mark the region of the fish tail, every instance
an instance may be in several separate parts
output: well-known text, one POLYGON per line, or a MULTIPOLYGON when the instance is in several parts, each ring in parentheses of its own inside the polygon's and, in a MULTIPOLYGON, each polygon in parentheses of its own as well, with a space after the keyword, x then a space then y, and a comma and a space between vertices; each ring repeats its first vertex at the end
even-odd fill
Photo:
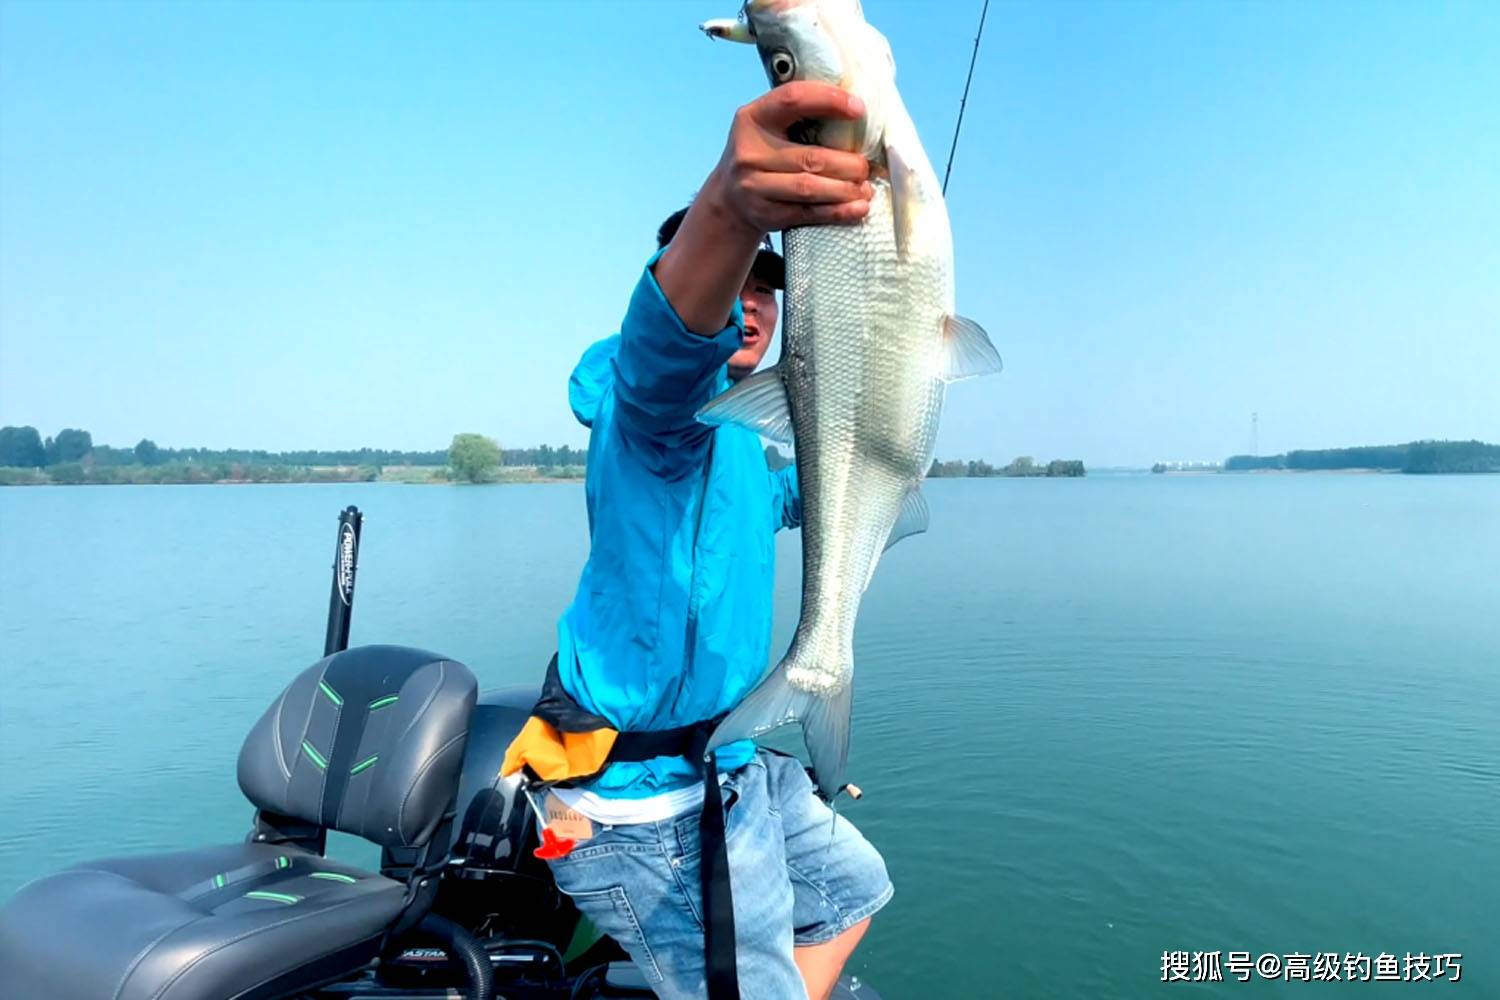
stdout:
POLYGON ((793 683, 789 676, 789 667, 806 676, 793 650, 726 718, 715 731, 709 746, 718 747, 738 739, 755 737, 793 722, 800 722, 819 790, 831 800, 844 785, 849 745, 852 704, 852 674, 846 674, 846 680, 838 690, 825 694, 807 690, 793 683))
POLYGON ((845 784, 850 735, 852 707, 852 677, 840 691, 827 697, 817 697, 802 719, 804 740, 808 748, 818 787, 825 797, 832 800, 845 784))

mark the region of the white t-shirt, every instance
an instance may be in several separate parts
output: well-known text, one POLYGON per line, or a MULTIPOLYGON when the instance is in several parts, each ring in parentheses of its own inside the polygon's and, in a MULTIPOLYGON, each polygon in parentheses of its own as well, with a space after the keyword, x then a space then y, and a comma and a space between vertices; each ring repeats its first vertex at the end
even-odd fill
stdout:
MULTIPOLYGON (((698 782, 679 790, 641 798, 606 797, 581 789, 553 788, 553 793, 568 807, 597 823, 604 825, 622 825, 655 822, 675 817, 702 806, 704 791, 702 783, 698 782)), ((720 773, 718 778, 721 785, 727 775, 720 773)))

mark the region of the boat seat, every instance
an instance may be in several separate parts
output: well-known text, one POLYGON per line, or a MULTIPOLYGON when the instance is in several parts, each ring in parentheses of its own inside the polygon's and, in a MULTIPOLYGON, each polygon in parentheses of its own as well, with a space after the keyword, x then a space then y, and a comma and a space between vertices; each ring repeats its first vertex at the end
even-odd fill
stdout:
POLYGON ((375 956, 385 930, 402 911, 406 887, 398 881, 330 862, 315 854, 255 844, 233 844, 203 850, 90 862, 29 884, 6 907, 34 927, 50 927, 55 933, 27 937, 25 949, 4 949, 5 985, 0 995, 101 1000, 166 997, 227 997, 317 962, 356 969, 375 956))
POLYGON ((239 785, 258 810, 255 828, 246 842, 202 849, 88 862, 29 883, 0 909, 0 996, 4 1000, 265 1000, 324 984, 356 971, 376 957, 393 929, 413 922, 428 896, 410 890, 406 882, 336 862, 309 848, 307 831, 340 830, 441 863, 476 689, 473 676, 463 665, 423 651, 390 645, 355 648, 326 658, 302 673, 266 712, 247 738, 239 759, 239 785))

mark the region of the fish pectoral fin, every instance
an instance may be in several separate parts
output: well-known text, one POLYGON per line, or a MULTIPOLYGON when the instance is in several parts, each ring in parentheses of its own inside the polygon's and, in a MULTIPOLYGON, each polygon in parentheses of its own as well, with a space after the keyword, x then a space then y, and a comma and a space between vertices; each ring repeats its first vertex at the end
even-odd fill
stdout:
POLYGON ((949 315, 944 318, 945 365, 941 376, 944 381, 950 382, 1003 371, 1003 362, 985 330, 975 321, 955 315, 949 315))
POLYGON ((899 146, 888 139, 884 147, 885 157, 891 191, 891 205, 895 244, 899 260, 905 260, 913 240, 914 208, 915 199, 920 196, 920 182, 915 172, 903 158, 899 146))
POLYGON ((696 415, 700 422, 711 425, 736 424, 755 431, 777 442, 791 444, 794 436, 790 407, 785 384, 777 365, 749 376, 701 408, 696 415))

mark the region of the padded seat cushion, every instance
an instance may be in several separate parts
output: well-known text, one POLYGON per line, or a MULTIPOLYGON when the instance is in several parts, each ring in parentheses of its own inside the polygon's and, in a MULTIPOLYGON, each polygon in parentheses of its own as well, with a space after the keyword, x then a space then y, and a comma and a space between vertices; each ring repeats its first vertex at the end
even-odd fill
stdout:
POLYGON ((0 968, 4 968, 2 995, 53 1000, 226 1000, 253 997, 273 983, 277 993, 324 982, 362 966, 376 954, 383 934, 402 909, 405 887, 401 883, 299 850, 249 842, 184 852, 90 862, 26 884, 0 912, 0 968))

